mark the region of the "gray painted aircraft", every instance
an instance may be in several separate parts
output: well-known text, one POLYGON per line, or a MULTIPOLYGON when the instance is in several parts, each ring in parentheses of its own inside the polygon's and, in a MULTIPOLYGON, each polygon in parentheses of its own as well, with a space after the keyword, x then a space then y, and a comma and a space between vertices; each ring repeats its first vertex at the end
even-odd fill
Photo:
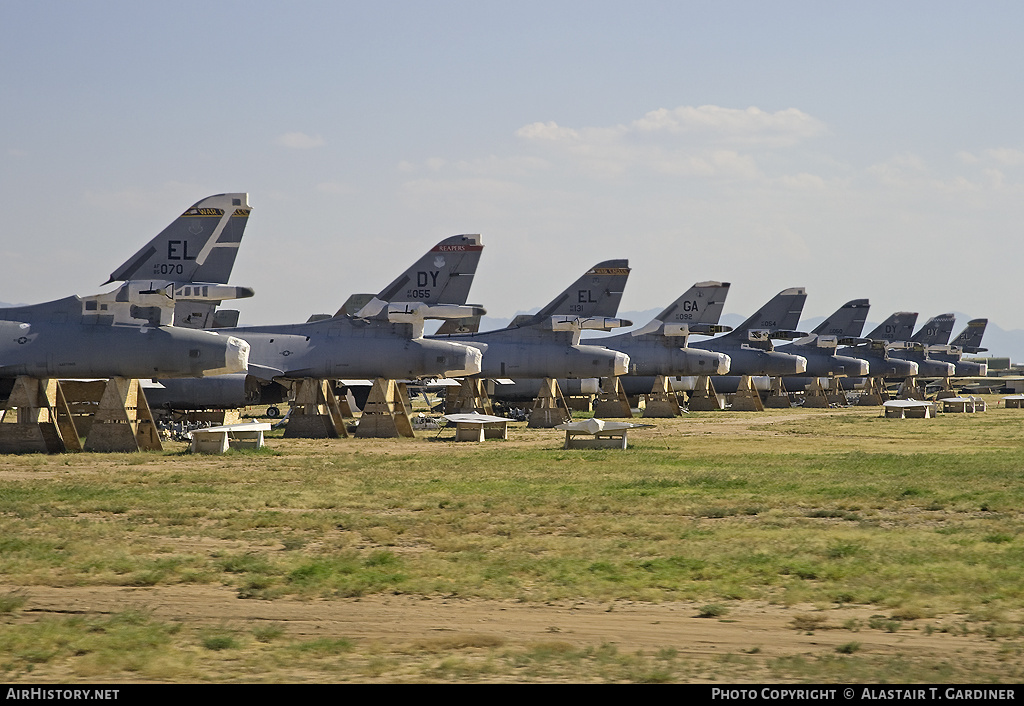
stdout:
MULTIPOLYGON (((854 344, 836 349, 838 354, 864 360, 869 363, 869 375, 876 378, 895 379, 903 379, 917 375, 919 370, 917 363, 896 358, 890 355, 887 345, 887 336, 900 335, 911 335, 917 316, 914 312, 897 312, 892 315, 865 337, 861 337, 864 321, 858 319, 842 330, 842 338, 854 344)), ((849 389, 864 381, 851 376, 842 385, 849 389)), ((867 315, 867 307, 864 311, 865 319, 867 315)))
MULTIPOLYGON (((867 298, 850 301, 818 325, 806 341, 805 354, 808 358, 808 377, 792 376, 785 379, 786 390, 793 392, 806 389, 818 378, 830 375, 846 375, 846 381, 839 381, 848 390, 865 375, 882 376, 889 374, 903 373, 903 378, 916 373, 916 365, 903 361, 892 362, 888 358, 884 343, 873 348, 869 339, 860 338, 870 306, 867 298), (830 349, 836 352, 834 356, 829 354, 830 349)), ((785 346, 780 348, 798 350, 785 346)), ((794 347, 802 342, 796 341, 794 347)))
POLYGON ((13 378, 20 375, 42 378, 98 378, 121 377, 134 378, 204 376, 236 372, 246 368, 250 346, 244 341, 229 334, 188 329, 161 323, 157 311, 164 311, 167 319, 173 316, 173 299, 168 292, 140 290, 129 283, 110 293, 81 298, 76 296, 41 304, 0 309, 0 378, 13 378))
MULTIPOLYGON (((630 357, 630 370, 619 379, 627 395, 651 393, 657 375, 674 375, 723 374, 728 371, 729 359, 727 355, 685 347, 690 333, 712 334, 728 331, 730 327, 718 325, 730 283, 703 282, 694 285, 644 327, 619 335, 581 340, 582 344, 604 346, 626 354, 630 357)), ((512 385, 495 382, 493 398, 510 401, 532 399, 534 388, 523 380, 518 380, 512 385)), ((559 388, 566 394, 596 394, 599 390, 599 380, 559 379, 559 388)), ((613 297, 605 297, 602 304, 592 311, 593 315, 615 317, 619 302, 613 297)), ((569 314, 564 303, 562 310, 556 310, 555 314, 569 314)))
MULTIPOLYGON (((910 333, 917 319, 917 312, 896 312, 867 336, 873 340, 885 340, 890 360, 894 359, 917 363, 918 367, 918 375, 925 377, 951 377, 955 372, 955 365, 945 361, 935 360, 929 357, 926 345, 920 341, 915 339, 915 335, 910 333)), ((929 320, 920 332, 923 337, 939 335, 944 328, 952 329, 952 314, 945 314, 929 320)))
POLYGON ((625 395, 650 394, 658 375, 672 377, 702 375, 723 375, 729 372, 731 363, 730 355, 687 346, 690 334, 714 335, 731 329, 718 324, 730 284, 709 281, 695 284, 644 326, 634 331, 603 338, 584 339, 583 343, 603 345, 629 355, 630 361, 629 373, 620 379, 625 395))
POLYGON ((987 351, 988 349, 981 347, 982 340, 989 320, 985 318, 970 320, 964 330, 953 339, 951 345, 959 348, 964 352, 973 354, 987 351))
POLYGON ((628 260, 609 260, 596 265, 544 307, 537 314, 517 316, 506 328, 482 333, 435 334, 428 339, 456 342, 477 348, 483 355, 482 369, 477 376, 491 378, 592 378, 622 375, 628 370, 628 355, 601 346, 580 344, 581 330, 608 330, 631 323, 605 316, 601 312, 617 310, 629 272, 628 260), (558 314, 567 308, 570 314, 558 314))
MULTIPOLYGON (((955 367, 954 375, 958 377, 983 377, 987 375, 987 363, 962 360, 963 353, 978 353, 988 350, 980 347, 988 321, 987 319, 973 319, 952 342, 948 343, 952 328, 952 321, 947 329, 944 325, 936 326, 933 336, 928 333, 928 323, 924 327, 917 340, 927 346, 928 357, 934 360, 953 363, 955 367)), ((944 315, 952 318, 952 314, 944 315)))
MULTIPOLYGON (((848 302, 812 330, 810 335, 788 344, 777 347, 777 351, 797 354, 807 359, 806 375, 814 377, 849 376, 864 376, 869 374, 870 366, 869 361, 853 356, 839 354, 837 348, 841 341, 846 340, 846 330, 862 330, 869 306, 868 299, 859 299, 848 302)), ((787 390, 794 391, 796 381, 786 378, 787 390)))
MULTIPOLYGON (((244 370, 248 361, 249 346, 244 340, 214 332, 198 331, 174 325, 175 307, 213 296, 251 296, 251 290, 205 288, 195 292, 177 287, 168 277, 180 269, 194 271, 208 259, 199 250, 189 250, 190 228, 200 233, 232 231, 240 239, 248 212, 243 194, 215 196, 194 205, 112 275, 108 282, 130 279, 113 291, 83 298, 75 296, 41 304, 0 309, 0 377, 9 380, 16 376, 79 378, 127 377, 131 378, 212 376, 244 370), (241 200, 227 206, 233 197, 241 200)), ((204 246, 209 238, 207 233, 202 240, 204 246)))
MULTIPOLYGON (((800 333, 795 331, 806 299, 806 291, 802 287, 783 290, 734 330, 711 339, 690 343, 690 347, 727 354, 731 359, 730 376, 773 376, 801 374, 807 370, 807 359, 801 355, 779 352, 774 349, 771 338, 793 339, 800 333)), ((718 390, 719 379, 714 382, 718 390)))
POLYGON ((480 350, 451 341, 428 340, 423 337, 424 318, 431 316, 464 316, 484 313, 481 308, 464 304, 483 248, 479 235, 458 235, 441 241, 377 295, 349 298, 348 305, 363 300, 354 316, 341 311, 333 316, 300 324, 237 327, 217 330, 247 340, 252 348, 247 373, 216 380, 160 381, 164 388, 147 391, 151 405, 179 409, 218 407, 227 408, 260 403, 272 404, 282 401, 278 385, 297 378, 357 379, 382 377, 392 379, 468 375, 480 372, 480 350))

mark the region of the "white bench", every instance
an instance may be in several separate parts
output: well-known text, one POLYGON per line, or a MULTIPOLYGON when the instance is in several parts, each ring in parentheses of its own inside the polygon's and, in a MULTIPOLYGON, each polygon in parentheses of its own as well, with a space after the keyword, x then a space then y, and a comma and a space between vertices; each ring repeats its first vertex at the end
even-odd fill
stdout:
POLYGON ((271 423, 254 422, 198 429, 192 431, 191 453, 223 454, 230 448, 252 448, 257 449, 264 446, 264 432, 271 429, 271 423))
POLYGON ((486 438, 492 438, 507 439, 507 426, 511 419, 496 416, 471 413, 445 414, 443 418, 456 424, 456 441, 471 441, 482 442, 486 438))
POLYGON ((611 448, 624 449, 628 448, 627 434, 629 429, 636 428, 649 428, 655 426, 650 424, 639 424, 628 422, 610 421, 593 418, 584 420, 562 424, 554 427, 566 431, 564 449, 591 448, 611 448))
POLYGON ((888 418, 931 418, 935 416, 935 403, 915 400, 890 400, 883 403, 884 416, 888 418))

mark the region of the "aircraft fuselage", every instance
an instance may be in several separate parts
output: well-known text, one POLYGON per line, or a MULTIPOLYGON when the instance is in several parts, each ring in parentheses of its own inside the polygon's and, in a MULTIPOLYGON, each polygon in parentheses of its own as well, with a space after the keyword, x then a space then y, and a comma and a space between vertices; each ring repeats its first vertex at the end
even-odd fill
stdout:
POLYGON ((648 334, 633 336, 628 333, 604 338, 586 339, 581 342, 590 345, 602 345, 625 354, 629 356, 629 371, 627 376, 657 376, 720 375, 729 372, 731 362, 728 355, 712 351, 688 347, 681 347, 682 339, 658 334, 648 334))
POLYGON ((464 373, 473 374, 480 370, 480 354, 476 349, 453 342, 412 338, 410 325, 339 317, 310 323, 260 327, 253 326, 218 330, 248 341, 250 345, 250 372, 258 366, 280 372, 279 378, 385 378, 394 379, 464 373))
POLYGON ((483 353, 481 377, 506 378, 589 378, 623 375, 628 367, 629 357, 623 353, 600 346, 575 343, 579 336, 568 332, 552 331, 533 327, 523 327, 497 330, 483 333, 454 335, 430 340, 454 342, 475 347, 483 353))
POLYGON ((122 326, 97 324, 10 321, 0 319, 0 378, 26 375, 34 377, 89 378, 123 377, 132 378, 173 377, 194 377, 245 370, 249 346, 243 341, 228 335, 175 327, 122 326))

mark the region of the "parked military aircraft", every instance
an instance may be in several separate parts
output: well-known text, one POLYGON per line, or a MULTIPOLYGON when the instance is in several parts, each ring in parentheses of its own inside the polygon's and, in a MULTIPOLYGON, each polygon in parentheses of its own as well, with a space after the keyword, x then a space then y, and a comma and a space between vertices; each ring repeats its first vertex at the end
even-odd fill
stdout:
POLYGON ((637 395, 651 392, 657 376, 723 375, 729 372, 731 360, 728 354, 687 346, 690 334, 711 335, 731 330, 730 327, 718 325, 730 284, 709 281, 696 283, 646 325, 634 331, 607 337, 584 339, 582 343, 603 345, 628 355, 630 359, 629 373, 620 379, 625 395, 637 395))
MULTIPOLYGON (((837 348, 841 341, 847 340, 846 331, 855 329, 859 332, 863 328, 869 306, 868 299, 859 299, 848 302, 813 329, 810 335, 788 344, 777 346, 777 351, 799 355, 807 359, 806 375, 815 377, 850 376, 863 376, 869 374, 870 365, 866 360, 852 356, 839 354, 837 348)), ((792 391, 799 389, 797 380, 786 379, 787 390, 792 391)))
MULTIPOLYGON (((910 312, 897 312, 867 336, 874 340, 884 340, 888 349, 889 358, 913 362, 918 365, 918 375, 925 377, 951 377, 955 371, 955 366, 948 362, 932 359, 928 354, 927 345, 917 338, 918 334, 908 335, 908 327, 912 330, 918 314, 910 312)), ((922 338, 941 336, 943 330, 953 328, 953 314, 943 314, 928 321, 919 332, 922 338)), ((947 341, 950 333, 945 333, 947 341)))
POLYGON ((783 346, 779 349, 800 350, 809 358, 808 377, 790 376, 785 379, 785 388, 791 392, 804 390, 818 378, 833 375, 846 375, 846 379, 838 381, 844 388, 851 389, 865 375, 884 377, 888 373, 894 375, 902 372, 904 377, 916 374, 916 365, 903 361, 890 362, 883 342, 873 347, 870 339, 860 338, 869 309, 869 302, 866 298, 850 301, 816 327, 806 342, 806 348, 793 347, 783 346), (835 355, 830 354, 829 350, 835 351, 835 355))
POLYGON ((0 378, 13 378, 20 375, 42 378, 101 378, 116 377, 139 378, 219 375, 244 370, 248 360, 249 344, 234 336, 151 323, 150 318, 114 317, 114 309, 144 308, 149 315, 165 301, 168 313, 174 302, 163 292, 130 296, 125 285, 111 294, 82 298, 75 296, 43 304, 0 309, 0 378))
POLYGON ((173 325, 176 305, 211 296, 249 296, 232 288, 185 292, 166 279, 171 269, 196 269, 208 259, 195 250, 187 250, 185 241, 188 223, 201 230, 242 232, 248 208, 243 198, 231 213, 238 212, 236 225, 228 229, 230 216, 216 207, 194 206, 149 244, 152 252, 141 253, 117 271, 110 281, 135 274, 147 276, 147 281, 129 281, 110 292, 82 298, 75 296, 41 304, 0 309, 0 378, 12 379, 19 375, 39 377, 88 378, 126 377, 131 378, 208 376, 245 370, 250 346, 242 339, 207 331, 196 331, 173 325), (161 259, 162 254, 180 258, 180 262, 161 259))
POLYGON ((579 338, 582 330, 608 330, 632 323, 600 315, 608 307, 616 311, 629 273, 628 260, 610 260, 597 264, 536 314, 516 317, 506 328, 483 333, 435 334, 427 339, 456 342, 474 347, 483 353, 483 361, 479 377, 494 378, 592 378, 621 375, 626 372, 629 360, 628 355, 597 345, 582 345, 579 338), (567 306, 571 314, 556 314, 567 306))
POLYGON ((249 341, 252 348, 247 373, 215 381, 201 380, 160 381, 164 389, 149 390, 150 405, 178 409, 238 407, 249 404, 272 404, 283 401, 281 384, 297 378, 385 378, 398 379, 440 375, 470 375, 480 371, 480 350, 450 341, 428 340, 422 337, 423 321, 427 316, 480 314, 482 308, 463 306, 483 247, 478 235, 458 235, 441 241, 377 295, 349 299, 349 305, 363 299, 355 315, 339 312, 333 316, 300 324, 238 327, 218 330, 249 341))
MULTIPOLYGON (((709 335, 727 331, 732 328, 718 325, 730 283, 704 282, 694 285, 644 327, 620 335, 582 339, 582 344, 605 346, 630 356, 630 371, 619 379, 627 395, 651 393, 657 375, 677 375, 720 374, 728 371, 729 356, 686 347, 689 333, 709 335)), ((492 398, 509 401, 532 400, 535 385, 524 379, 505 382, 495 380, 492 398)), ((559 379, 558 384, 564 394, 594 394, 600 391, 600 380, 559 379)), ((606 296, 591 315, 613 317, 617 315, 618 299, 606 296)), ((565 303, 555 314, 568 314, 565 303)))
MULTIPOLYGON (((852 341, 854 345, 837 348, 837 354, 867 361, 869 365, 869 375, 876 378, 893 379, 904 379, 918 375, 918 366, 916 362, 903 360, 890 356, 887 344, 891 336, 903 336, 910 337, 918 314, 910 312, 897 312, 892 315, 865 337, 861 338, 864 322, 857 319, 842 330, 842 337, 848 341, 852 341)), ((853 376, 843 382, 843 386, 849 389, 863 381, 853 376)), ((863 313, 867 317, 867 307, 863 313)))
MULTIPOLYGON (((791 288, 782 291, 733 331, 710 339, 689 343, 690 347, 726 354, 731 358, 730 377, 737 375, 765 375, 772 376, 802 374, 807 370, 807 360, 804 356, 774 351, 771 338, 791 339, 805 334, 795 331, 806 299, 805 288, 791 288)), ((716 390, 720 383, 716 379, 716 390)))
POLYGON ((920 341, 926 345, 929 359, 955 364, 955 377, 983 377, 987 375, 987 363, 961 360, 964 352, 976 353, 988 350, 980 347, 988 321, 987 319, 975 319, 970 321, 963 331, 947 345, 952 328, 952 324, 946 329, 940 329, 935 336, 926 336, 920 341))

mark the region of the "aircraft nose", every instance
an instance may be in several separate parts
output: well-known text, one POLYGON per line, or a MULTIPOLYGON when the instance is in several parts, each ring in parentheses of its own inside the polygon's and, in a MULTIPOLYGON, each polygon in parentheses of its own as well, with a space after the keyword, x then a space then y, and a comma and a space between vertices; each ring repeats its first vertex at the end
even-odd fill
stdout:
POLYGON ((795 360, 794 363, 794 367, 793 374, 800 374, 806 372, 807 368, 807 361, 806 357, 802 356, 794 356, 795 360))
POLYGON ((482 359, 483 355, 481 350, 468 346, 466 347, 464 369, 466 370, 470 370, 473 372, 467 374, 478 374, 482 369, 482 359))
POLYGON ((452 349, 445 356, 449 368, 444 371, 447 376, 454 377, 469 376, 479 374, 482 369, 482 351, 474 347, 451 343, 452 349))
POLYGON ((229 336, 227 342, 225 357, 225 367, 229 373, 243 372, 247 370, 250 350, 250 346, 247 341, 233 336, 229 336))
POLYGON ((717 370, 717 375, 724 375, 728 373, 731 367, 731 357, 725 354, 719 354, 717 370))
POLYGON ((629 368, 629 355, 619 352, 615 352, 614 358, 612 362, 612 375, 615 376, 623 375, 627 373, 629 368))

